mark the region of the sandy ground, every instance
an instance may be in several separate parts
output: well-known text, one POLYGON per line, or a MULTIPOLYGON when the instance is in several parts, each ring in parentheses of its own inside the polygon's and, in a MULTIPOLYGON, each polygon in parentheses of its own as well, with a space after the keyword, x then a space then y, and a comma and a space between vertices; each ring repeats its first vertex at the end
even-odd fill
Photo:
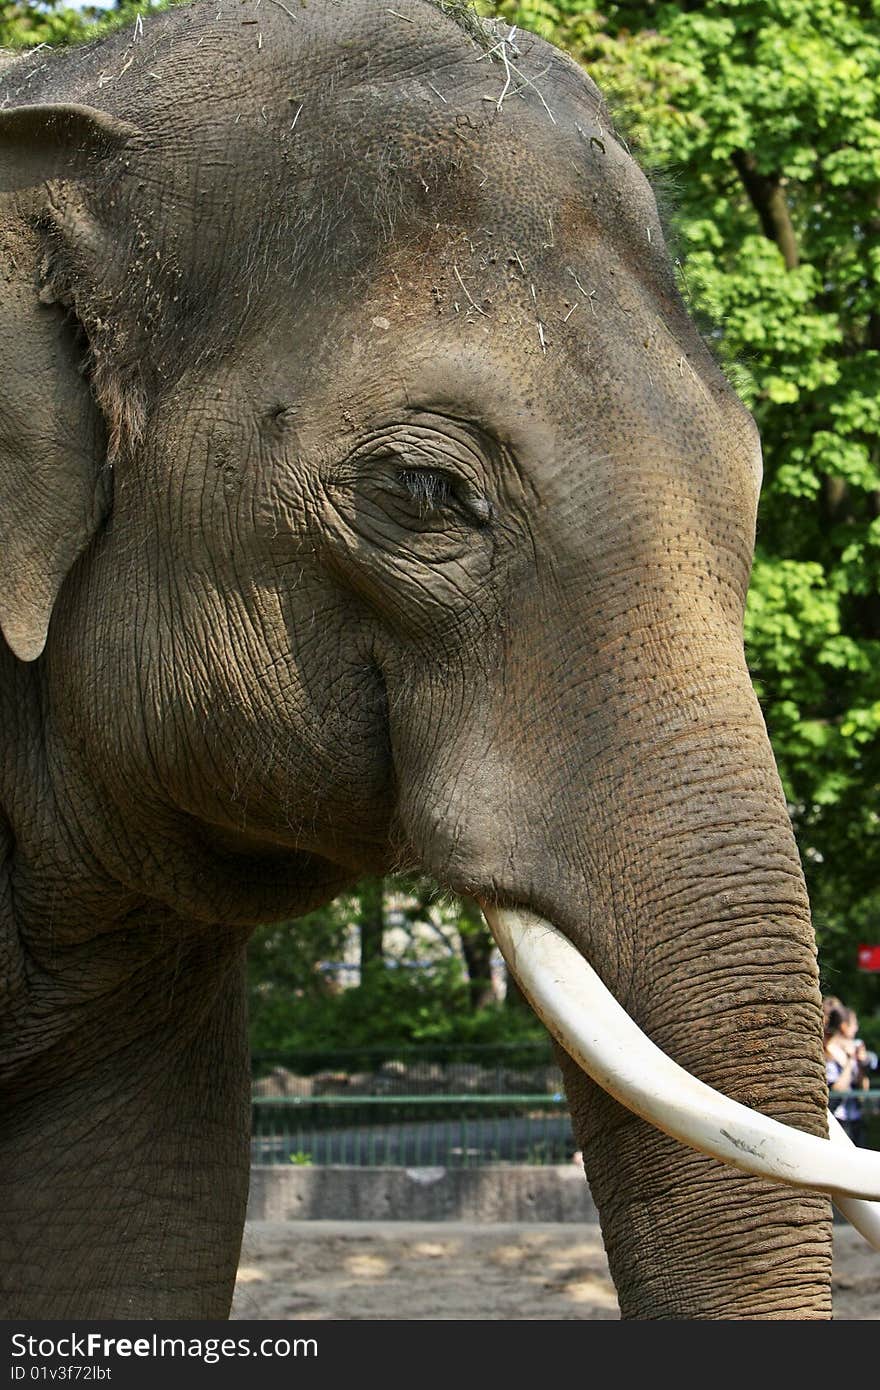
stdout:
MULTIPOLYGON (((585 1320, 618 1319, 619 1313, 597 1224, 473 1225, 450 1223, 307 1222, 292 1223, 251 1223, 246 1230, 232 1315, 233 1319, 405 1319, 585 1320)), ((834 1311, 837 1319, 880 1320, 880 1258, 851 1227, 835 1225, 834 1311)))

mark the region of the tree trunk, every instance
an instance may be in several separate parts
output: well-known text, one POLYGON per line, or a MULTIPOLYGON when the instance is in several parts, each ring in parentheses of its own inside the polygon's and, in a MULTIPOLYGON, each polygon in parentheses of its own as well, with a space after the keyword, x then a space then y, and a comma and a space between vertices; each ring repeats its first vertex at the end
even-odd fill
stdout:
POLYGON ((733 163, 758 215, 764 235, 778 246, 783 256, 787 269, 795 269, 800 262, 796 236, 783 190, 783 180, 779 174, 766 175, 759 171, 754 156, 747 151, 735 151, 732 156, 733 163))
POLYGON ((491 970, 491 959, 494 948, 494 941, 476 903, 464 898, 462 915, 459 924, 459 935, 468 976, 470 1004, 472 1011, 476 1012, 494 1002, 495 996, 491 970))
POLYGON ((360 963, 362 984, 370 972, 383 963, 384 905, 385 880, 381 878, 365 880, 360 887, 361 910, 359 919, 361 956, 360 963))

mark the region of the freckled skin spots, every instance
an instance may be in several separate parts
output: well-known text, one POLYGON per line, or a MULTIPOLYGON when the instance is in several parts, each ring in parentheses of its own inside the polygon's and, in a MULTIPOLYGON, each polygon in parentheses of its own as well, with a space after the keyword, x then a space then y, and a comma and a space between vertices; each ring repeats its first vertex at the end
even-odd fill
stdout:
MULTIPOLYGON (((247 1084, 240 959, 254 924, 298 917, 366 873, 418 865, 452 889, 535 909, 570 934, 652 1038, 708 1083, 811 1132, 821 1132, 824 1098, 815 956, 804 888, 778 778, 743 658, 741 631, 761 464, 755 429, 705 349, 679 300, 648 183, 618 141, 591 79, 540 39, 520 35, 517 63, 533 85, 503 94, 504 66, 429 0, 399 0, 410 25, 373 0, 285 8, 245 2, 228 10, 203 3, 150 17, 130 54, 126 35, 56 58, 23 58, 0 77, 0 232, 20 268, 0 323, 10 400, 18 363, 58 414, 0 429, 0 515, 24 557, 0 594, 0 620, 39 646, 38 617, 52 615, 44 657, 30 665, 0 644, 0 698, 7 739, 0 765, 0 910, 13 964, 6 1044, 16 1260, 0 1261, 16 1311, 33 1316, 225 1316, 247 1183, 247 1084), (35 1181, 72 1231, 61 1260, 35 1181), (71 169, 65 122, 82 137, 71 169), (45 102, 76 108, 47 119, 45 102), (76 1237, 89 1213, 89 1251, 76 1237)), ((828 1203, 733 1174, 646 1128, 572 1072, 568 1089, 625 1316, 821 1317, 829 1313, 828 1203)))

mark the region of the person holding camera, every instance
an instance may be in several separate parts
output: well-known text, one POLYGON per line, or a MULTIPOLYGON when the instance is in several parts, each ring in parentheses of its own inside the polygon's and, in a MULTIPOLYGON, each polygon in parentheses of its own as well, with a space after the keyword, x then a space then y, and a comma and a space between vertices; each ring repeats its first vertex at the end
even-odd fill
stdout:
POLYGON ((864 1043, 858 1036, 858 1019, 854 1011, 835 1001, 826 1012, 824 1049, 826 1062, 826 1076, 829 1088, 829 1108, 855 1144, 861 1145, 864 1132, 863 1106, 857 1095, 845 1094, 835 1101, 835 1093, 850 1093, 869 1089, 869 1072, 877 1069, 878 1060, 876 1054, 869 1052, 864 1043))

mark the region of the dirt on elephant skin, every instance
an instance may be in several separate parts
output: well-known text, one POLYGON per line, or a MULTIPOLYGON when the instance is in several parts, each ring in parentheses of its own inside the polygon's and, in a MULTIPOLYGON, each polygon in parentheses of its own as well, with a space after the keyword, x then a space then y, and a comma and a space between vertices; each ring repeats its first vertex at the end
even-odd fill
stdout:
MULTIPOLYGON (((390 1319, 463 1320, 618 1319, 619 1311, 597 1224, 511 1225, 439 1223, 309 1221, 282 1223, 251 1223, 246 1228, 232 1314, 236 1320, 390 1319)), ((834 1317, 839 1320, 880 1320, 880 1258, 851 1227, 834 1225, 834 1317)))

